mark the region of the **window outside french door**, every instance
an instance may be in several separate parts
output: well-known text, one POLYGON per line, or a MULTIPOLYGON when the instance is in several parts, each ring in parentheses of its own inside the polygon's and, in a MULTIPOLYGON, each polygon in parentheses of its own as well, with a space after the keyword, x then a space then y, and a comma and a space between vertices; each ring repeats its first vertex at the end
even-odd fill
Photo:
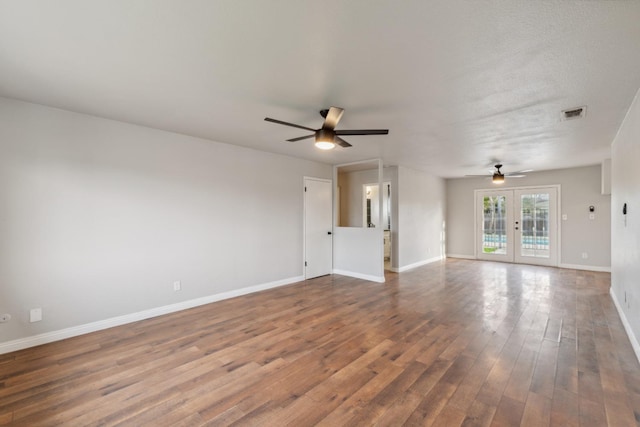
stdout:
POLYGON ((538 187, 530 188, 495 190, 476 190, 477 207, 476 236, 476 255, 478 259, 554 266, 558 264, 558 239, 557 220, 558 191, 557 187, 538 187))

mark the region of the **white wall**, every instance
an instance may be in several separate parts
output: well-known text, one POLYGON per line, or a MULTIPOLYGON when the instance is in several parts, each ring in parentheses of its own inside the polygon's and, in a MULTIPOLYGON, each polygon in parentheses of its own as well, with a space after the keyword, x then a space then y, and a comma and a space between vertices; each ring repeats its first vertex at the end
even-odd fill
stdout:
POLYGON ((338 227, 334 228, 333 239, 333 272, 335 273, 377 282, 384 282, 383 245, 383 234, 382 229, 376 228, 350 227, 338 227))
POLYGON ((250 287, 296 280, 302 278, 303 175, 332 179, 330 166, 40 106, 0 98, 0 313, 10 313, 14 319, 0 326, 0 343, 10 341, 186 301, 250 287), (44 321, 28 323, 29 308, 42 307, 44 321), (181 280, 183 290, 174 293, 172 283, 181 280))
POLYGON ((640 92, 636 96, 618 133, 612 146, 612 204, 611 208, 612 220, 612 284, 611 291, 637 355, 640 359, 640 348, 638 344, 640 337, 640 166, 640 92), (627 203, 626 222, 622 210, 623 203, 627 203))
MULTIPOLYGON (((398 224, 396 241, 392 250, 398 250, 397 265, 391 265, 395 270, 400 271, 426 263, 444 257, 443 231, 446 201, 444 180, 425 173, 404 167, 397 167, 397 186, 398 224)), ((392 194, 394 190, 393 183, 394 179, 392 179, 392 194)))
MULTIPOLYGON (((601 177, 599 165, 585 167, 529 173, 525 178, 507 180, 505 188, 561 184, 561 213, 567 215, 567 221, 561 221, 561 239, 560 266, 609 271, 611 263, 610 224, 610 196, 601 194, 601 177), (595 220, 589 220, 589 205, 595 206, 595 220), (582 258, 583 251, 589 255, 587 259, 582 258)), ((447 179, 447 254, 451 256, 474 257, 474 190, 479 189, 495 188, 490 181, 483 178, 447 179)))

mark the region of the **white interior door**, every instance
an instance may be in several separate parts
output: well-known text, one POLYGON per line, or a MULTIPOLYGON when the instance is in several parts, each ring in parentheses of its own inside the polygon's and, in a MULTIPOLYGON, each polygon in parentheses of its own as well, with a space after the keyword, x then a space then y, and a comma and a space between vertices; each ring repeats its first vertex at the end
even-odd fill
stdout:
POLYGON ((476 255, 478 259, 544 265, 557 266, 559 246, 557 209, 559 205, 557 187, 540 187, 530 188, 478 191, 476 203, 477 208, 476 235, 476 255))
POLYGON ((304 270, 305 279, 331 274, 332 270, 332 181, 313 178, 304 178, 304 231, 305 249, 304 253, 305 261, 304 270))

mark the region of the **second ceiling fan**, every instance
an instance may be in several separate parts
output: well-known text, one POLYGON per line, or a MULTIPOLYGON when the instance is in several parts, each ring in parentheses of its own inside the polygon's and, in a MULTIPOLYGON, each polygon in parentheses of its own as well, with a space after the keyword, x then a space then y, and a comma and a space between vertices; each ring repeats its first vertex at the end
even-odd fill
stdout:
POLYGON ((349 135, 388 135, 389 129, 370 129, 348 130, 337 130, 335 129, 344 112, 344 109, 332 106, 329 109, 321 110, 320 115, 325 119, 321 128, 315 129, 267 117, 263 120, 279 124, 298 128, 314 132, 313 134, 286 140, 293 143, 294 142, 314 137, 316 147, 327 150, 334 148, 336 144, 346 148, 353 146, 339 136, 349 135))
MULTIPOLYGON (((495 165, 495 169, 491 177, 493 183, 497 184, 501 184, 505 182, 505 177, 514 178, 521 178, 526 176, 522 173, 531 172, 531 170, 525 170, 516 172, 508 173, 503 173, 500 169, 504 166, 499 163, 495 165)), ((464 175, 467 177, 487 177, 487 175, 464 175)))

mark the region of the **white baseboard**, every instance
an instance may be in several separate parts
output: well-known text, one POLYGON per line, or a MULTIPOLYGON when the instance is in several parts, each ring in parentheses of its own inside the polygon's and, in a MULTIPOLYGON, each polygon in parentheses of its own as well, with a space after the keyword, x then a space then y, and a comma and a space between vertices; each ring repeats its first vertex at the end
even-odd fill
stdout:
POLYGON ((588 271, 605 272, 611 272, 611 268, 609 267, 595 266, 583 265, 563 264, 559 264, 558 267, 561 268, 569 269, 584 270, 588 271))
POLYGON ((636 338, 629 323, 623 310, 621 305, 620 305, 614 292, 613 293, 613 288, 610 288, 610 294, 617 310, 633 349, 638 360, 640 363, 640 344, 636 338))
POLYGON ((439 256, 424 260, 404 266, 397 268, 391 268, 390 270, 394 272, 399 273, 407 271, 427 264, 439 261, 440 261, 445 258, 441 256, 439 256))
MULTIPOLYGON (((601 272, 611 272, 611 267, 596 266, 571 264, 564 264, 562 263, 557 266, 560 268, 581 270, 601 272)), ((474 260, 478 259, 474 256, 458 254, 447 254, 446 257, 449 258, 455 258, 464 259, 474 260)))
POLYGON ((447 254, 446 257, 449 258, 458 258, 463 259, 476 260, 476 257, 472 255, 453 254, 447 254))
POLYGON ((230 291, 159 307, 81 325, 6 342, 0 344, 0 354, 3 354, 57 341, 126 324, 175 312, 235 297, 299 282, 304 280, 303 275, 230 291))
POLYGON ((363 274, 355 272, 347 271, 345 270, 333 269, 333 273, 345 276, 357 278, 370 281, 381 283, 385 282, 384 276, 381 277, 377 276, 363 274))

